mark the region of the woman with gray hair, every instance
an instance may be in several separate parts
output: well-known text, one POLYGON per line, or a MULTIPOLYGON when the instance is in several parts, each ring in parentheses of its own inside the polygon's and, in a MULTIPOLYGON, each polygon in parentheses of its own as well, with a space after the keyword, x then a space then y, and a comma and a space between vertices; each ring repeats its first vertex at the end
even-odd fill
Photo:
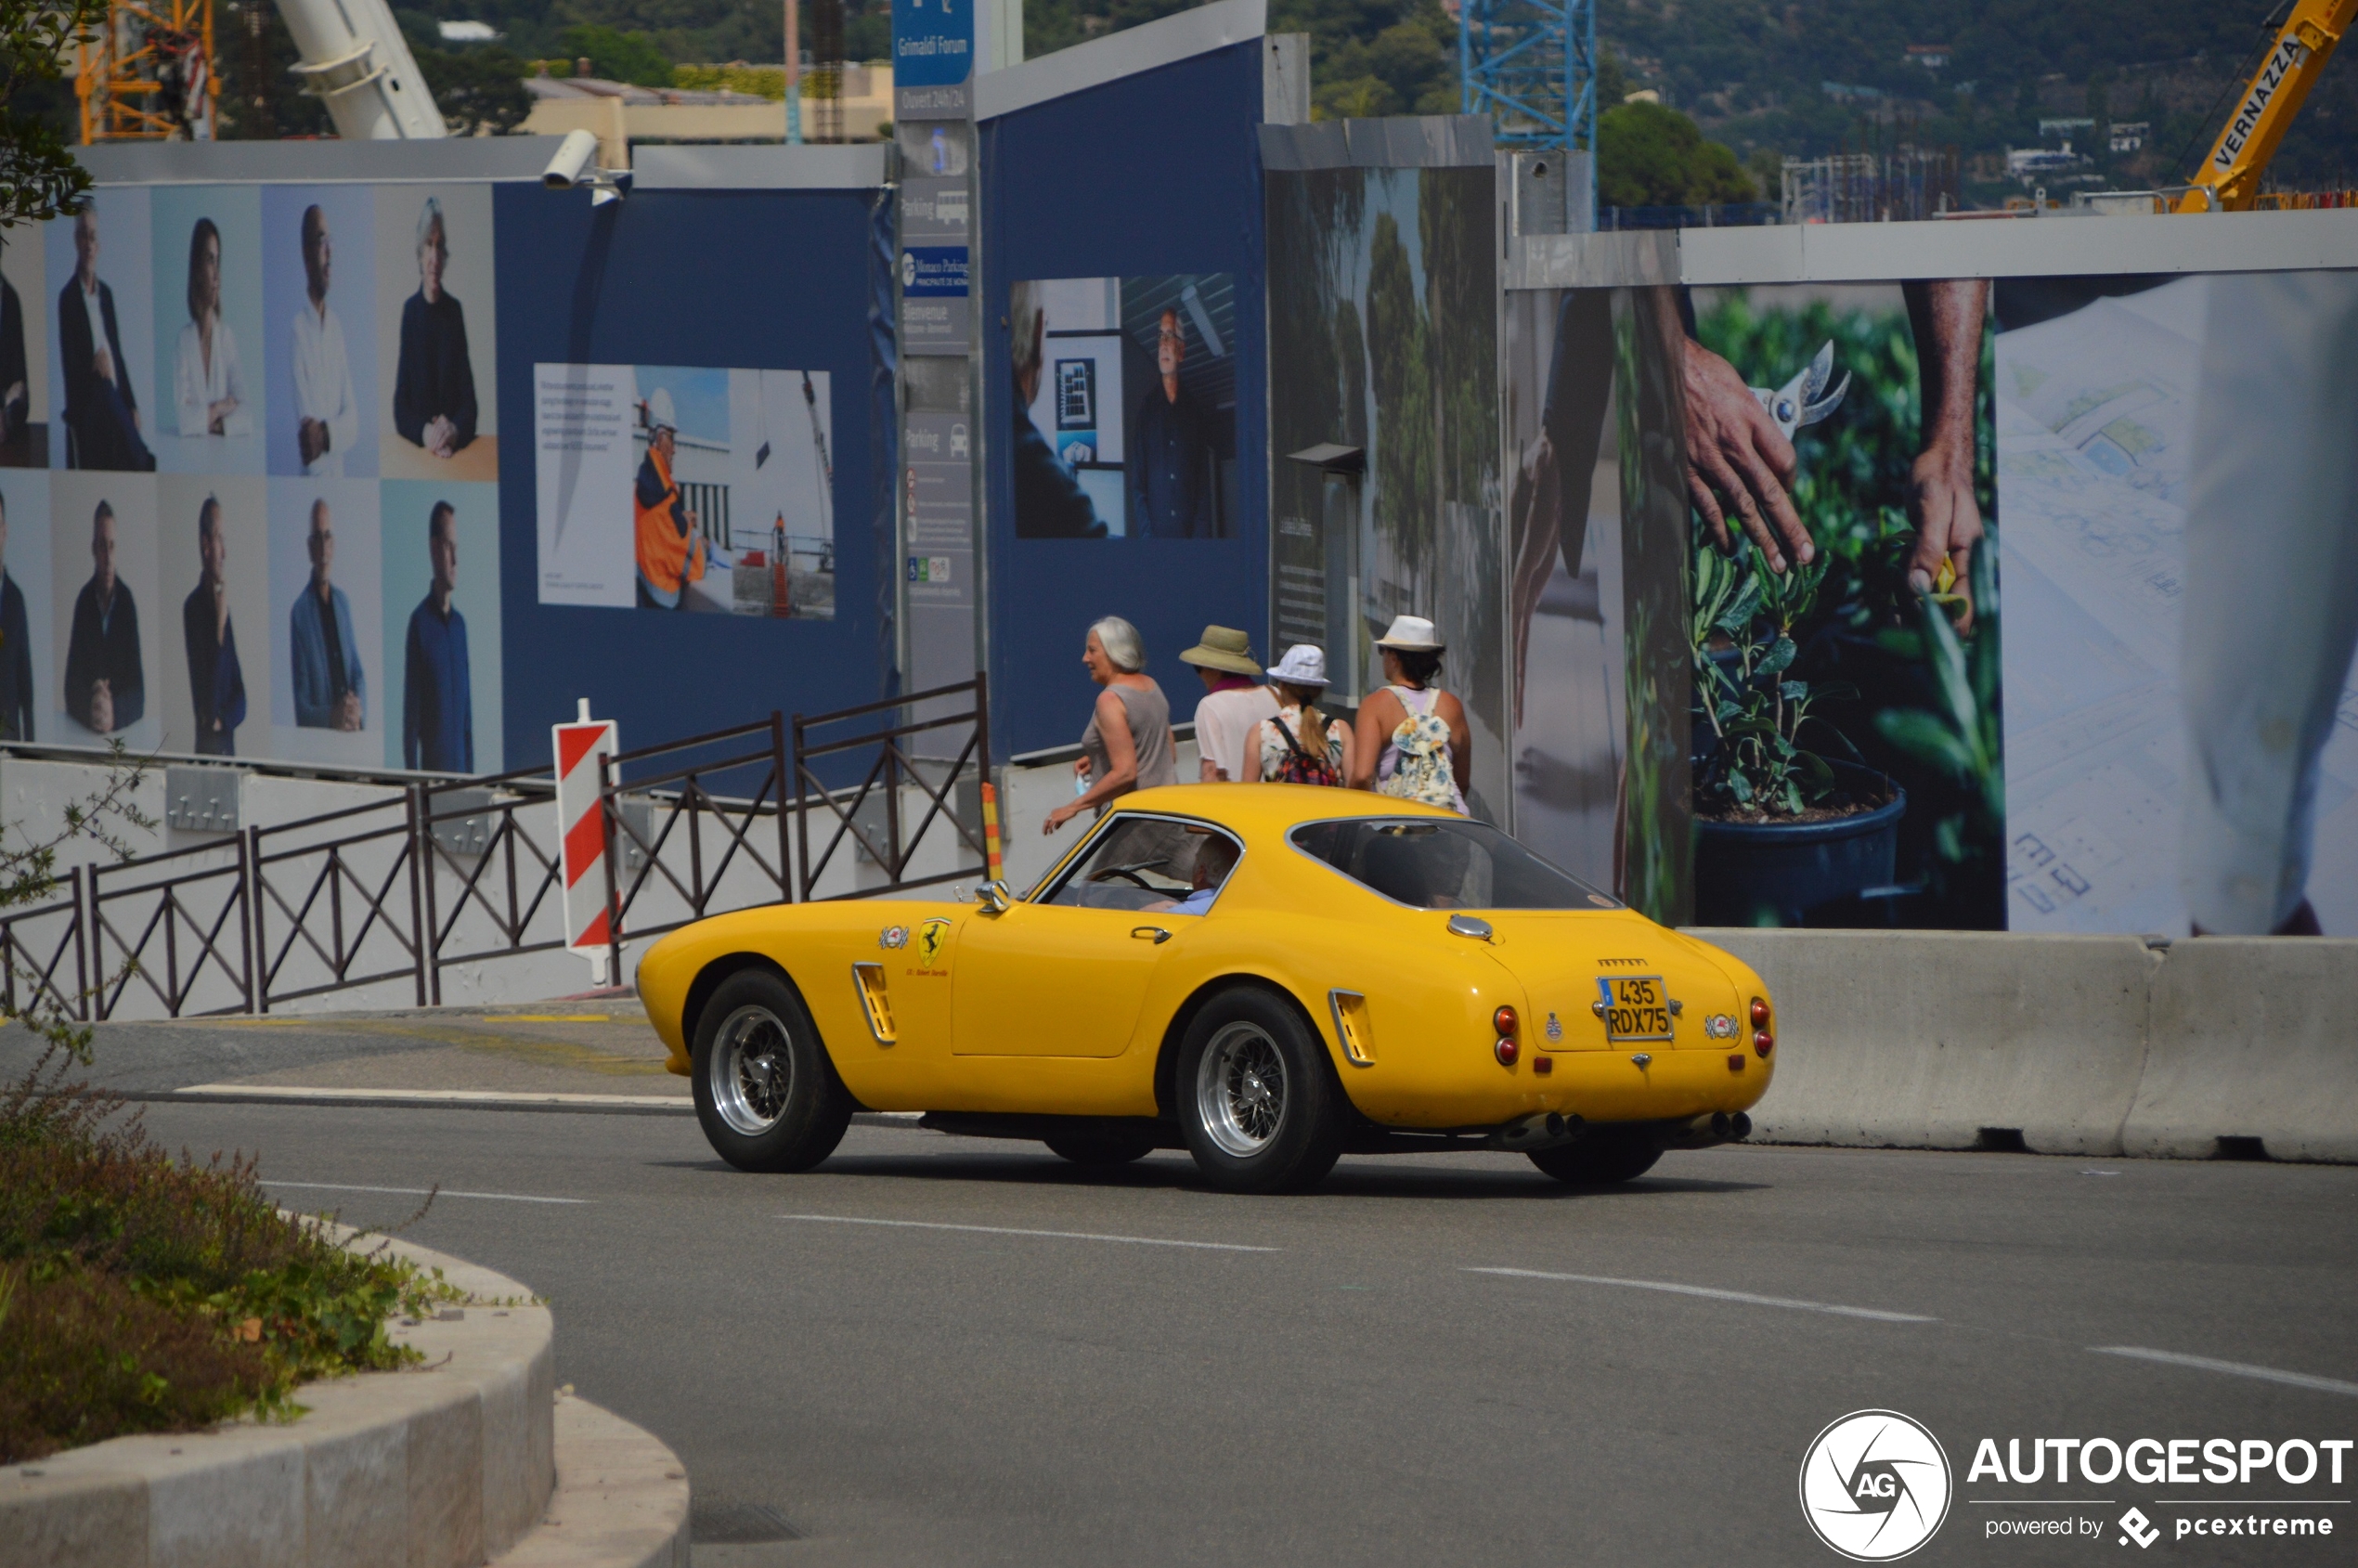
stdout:
POLYGON ((1168 700, 1157 682, 1143 673, 1146 655, 1137 629, 1125 619, 1109 616, 1092 624, 1085 639, 1083 663, 1091 680, 1102 688, 1082 742, 1083 754, 1075 766, 1077 798, 1051 810, 1043 832, 1051 835, 1085 809, 1095 808, 1099 812, 1115 798, 1133 790, 1174 784, 1178 781, 1168 700))
POLYGON ((398 435, 435 458, 447 459, 475 440, 478 410, 463 312, 460 304, 442 285, 449 252, 444 210, 437 198, 427 197, 418 221, 416 244, 421 287, 403 304, 393 411, 398 435))

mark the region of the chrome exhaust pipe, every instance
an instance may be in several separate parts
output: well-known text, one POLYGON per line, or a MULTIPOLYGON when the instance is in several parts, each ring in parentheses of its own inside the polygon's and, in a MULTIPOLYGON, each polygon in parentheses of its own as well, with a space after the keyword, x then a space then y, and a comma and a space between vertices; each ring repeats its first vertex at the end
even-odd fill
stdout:
POLYGON ((1697 1149, 1714 1147, 1747 1137, 1753 1128, 1748 1114, 1718 1111, 1697 1116, 1682 1123, 1674 1122, 1664 1125, 1658 1134, 1659 1146, 1665 1149, 1697 1149))
POLYGON ((1585 1124, 1581 1116, 1548 1111, 1530 1114, 1494 1131, 1485 1141, 1485 1147, 1498 1151, 1524 1153, 1557 1146, 1580 1136, 1585 1124))

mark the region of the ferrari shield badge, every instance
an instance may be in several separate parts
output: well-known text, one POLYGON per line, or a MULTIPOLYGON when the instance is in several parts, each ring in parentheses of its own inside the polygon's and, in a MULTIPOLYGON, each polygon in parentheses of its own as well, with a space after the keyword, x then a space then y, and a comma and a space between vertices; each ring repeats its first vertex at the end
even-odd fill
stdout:
POLYGON ((921 924, 915 934, 915 956, 921 968, 931 969, 940 967, 939 960, 952 931, 952 923, 947 917, 932 917, 921 924))
POLYGON ((894 926, 884 928, 879 938, 879 947, 887 950, 899 950, 906 944, 910 934, 906 927, 894 926))

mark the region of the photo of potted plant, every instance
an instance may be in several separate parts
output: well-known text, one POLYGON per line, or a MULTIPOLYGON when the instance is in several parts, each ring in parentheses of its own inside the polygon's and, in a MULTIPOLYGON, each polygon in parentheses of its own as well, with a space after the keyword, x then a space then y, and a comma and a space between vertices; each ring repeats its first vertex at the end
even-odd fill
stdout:
POLYGON ((1960 584, 1945 564, 1937 582, 1911 581, 1918 520, 1911 513, 1929 445, 1915 325, 1898 287, 1797 287, 1693 292, 1693 338, 1772 402, 1795 387, 1831 405, 1830 366, 1850 378, 1836 405, 1812 423, 1795 408, 1770 410, 1790 434, 1795 462, 1786 492, 1814 547, 1814 558, 1776 568, 1755 541, 1727 552, 1698 512, 1691 528, 1691 798, 1695 823, 1694 918, 1698 925, 1890 925, 1996 929, 2002 925, 2002 769, 2000 747, 1995 514, 1986 327, 1972 408, 1972 493, 1988 533, 1960 584))

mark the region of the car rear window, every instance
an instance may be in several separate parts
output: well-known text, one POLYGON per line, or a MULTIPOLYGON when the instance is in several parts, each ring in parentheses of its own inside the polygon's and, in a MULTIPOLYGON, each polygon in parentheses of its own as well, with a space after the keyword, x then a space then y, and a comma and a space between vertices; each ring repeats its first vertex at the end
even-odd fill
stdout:
POLYGON ((1475 821, 1362 818, 1308 823, 1294 828, 1289 837, 1297 848, 1386 898, 1415 907, 1432 909, 1592 910, 1620 908, 1619 901, 1535 855, 1496 829, 1475 821))

